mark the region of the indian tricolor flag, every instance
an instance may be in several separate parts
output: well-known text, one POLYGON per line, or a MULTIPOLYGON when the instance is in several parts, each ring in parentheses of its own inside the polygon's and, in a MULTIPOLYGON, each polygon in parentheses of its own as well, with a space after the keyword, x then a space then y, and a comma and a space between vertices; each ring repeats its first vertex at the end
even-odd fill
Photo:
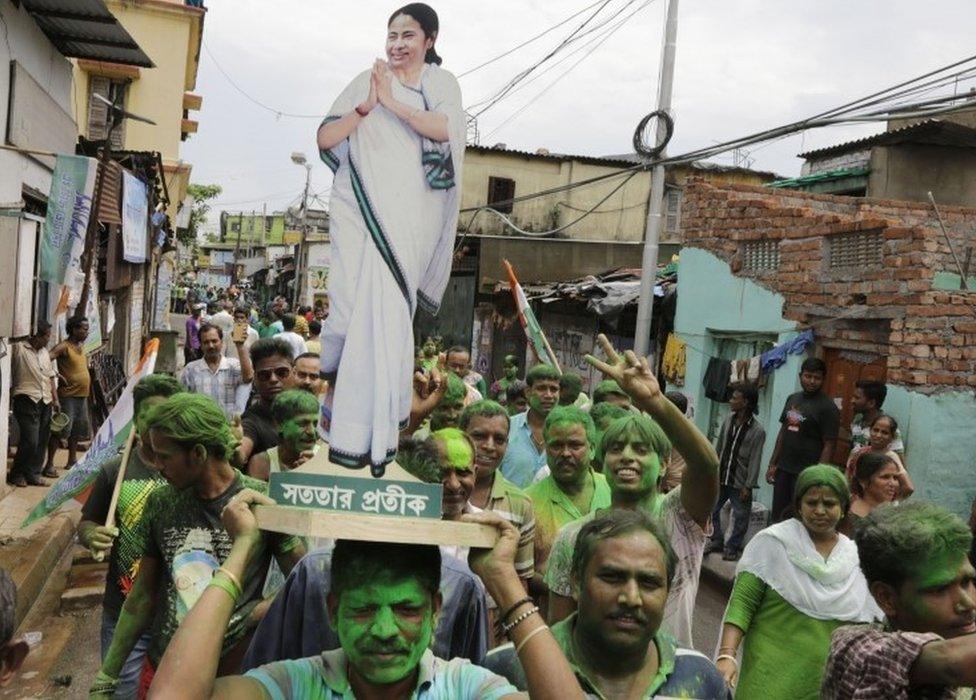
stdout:
POLYGON ((137 382, 154 371, 159 347, 159 339, 151 339, 147 344, 144 353, 117 402, 100 428, 83 458, 77 463, 59 480, 52 485, 44 498, 25 519, 20 527, 26 527, 37 520, 53 513, 69 500, 74 499, 83 504, 87 501, 91 485, 95 480, 103 464, 120 453, 130 432, 134 427, 133 421, 134 417, 133 389, 137 382))
POLYGON ((518 281, 511 265, 507 260, 502 260, 507 273, 519 319, 534 353, 538 360, 547 364, 558 366, 549 348, 543 332, 534 314, 522 287, 518 281))

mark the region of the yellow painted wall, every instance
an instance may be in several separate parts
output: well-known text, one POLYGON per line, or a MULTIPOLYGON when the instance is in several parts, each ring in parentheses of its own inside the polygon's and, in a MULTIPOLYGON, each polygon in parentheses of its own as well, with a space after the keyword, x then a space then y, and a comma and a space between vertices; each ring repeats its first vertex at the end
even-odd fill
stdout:
MULTIPOLYGON (((181 4, 154 0, 105 0, 109 9, 155 64, 155 68, 141 68, 139 77, 130 84, 126 105, 128 111, 153 120, 156 126, 133 120, 126 120, 125 145, 126 150, 160 151, 165 166, 182 166, 180 173, 166 172, 171 204, 168 214, 175 219, 178 204, 185 198, 189 175, 189 165, 180 161, 184 92, 194 90, 198 63, 198 39, 202 26, 202 16, 181 4)), ((82 134, 86 136, 89 93, 89 75, 76 64, 74 68, 74 92, 75 116, 82 134)))
MULTIPOLYGON (((465 156, 461 208, 484 206, 487 202, 489 177, 501 177, 516 180, 515 198, 620 170, 624 165, 588 163, 570 159, 562 161, 509 152, 484 152, 468 149, 465 156)), ((595 212, 569 227, 561 236, 580 240, 635 242, 644 240, 651 172, 639 172, 597 208, 595 212)), ((510 218, 518 227, 532 231, 551 230, 576 220, 610 193, 627 176, 624 176, 515 204, 510 218)), ((714 171, 678 166, 668 170, 667 182, 680 185, 689 175, 716 182, 760 185, 775 178, 771 175, 748 170, 714 171)), ((475 233, 499 235, 517 235, 494 214, 481 211, 474 220, 470 230, 475 233)), ((465 230, 472 220, 472 213, 462 213, 458 227, 465 230)))
MULTIPOLYGON (((512 178, 516 183, 515 196, 533 193, 618 170, 620 166, 585 164, 571 160, 562 162, 509 153, 484 153, 468 150, 465 157, 462 193, 462 208, 486 205, 489 177, 512 178)), ((642 240, 650 178, 649 173, 639 173, 600 206, 597 213, 584 219, 567 230, 566 237, 585 240, 631 241, 642 240)), ((515 204, 510 218, 521 228, 536 231, 549 230, 572 221, 590 208, 621 183, 622 178, 615 178, 607 181, 515 204)), ((481 212, 475 220, 471 231, 489 234, 511 233, 494 214, 481 212)), ((471 213, 462 213, 458 226, 465 228, 471 219, 471 213)))

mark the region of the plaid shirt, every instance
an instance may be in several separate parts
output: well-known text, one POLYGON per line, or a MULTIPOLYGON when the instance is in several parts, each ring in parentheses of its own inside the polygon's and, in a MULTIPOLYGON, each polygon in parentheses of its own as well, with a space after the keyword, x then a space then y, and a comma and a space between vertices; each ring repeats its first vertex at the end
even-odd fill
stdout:
POLYGON ((217 372, 212 372, 205 359, 194 360, 185 366, 180 377, 181 384, 189 391, 208 396, 215 400, 229 418, 235 413, 241 413, 248 393, 240 389, 250 386, 242 383, 242 374, 239 360, 222 356, 217 372))
POLYGON ((834 631, 821 689, 821 699, 826 700, 909 700, 952 700, 955 690, 944 686, 911 687, 909 679, 911 669, 927 643, 942 640, 938 634, 888 631, 881 626, 867 624, 841 627, 834 631))

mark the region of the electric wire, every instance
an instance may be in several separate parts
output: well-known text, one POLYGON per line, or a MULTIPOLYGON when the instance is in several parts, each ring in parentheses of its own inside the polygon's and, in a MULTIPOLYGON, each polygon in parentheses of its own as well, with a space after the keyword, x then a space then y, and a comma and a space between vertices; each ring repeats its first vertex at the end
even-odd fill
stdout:
MULTIPOLYGON (((603 35, 582 46, 580 50, 588 46, 592 46, 584 55, 521 107, 507 117, 486 134, 484 138, 488 138, 513 120, 543 96, 591 55, 630 19, 639 12, 650 4, 654 0, 647 0, 633 12, 615 25, 603 35)), ((510 92, 509 96, 517 91, 517 89, 510 92)), ((522 87, 528 86, 527 81, 522 87)))
POLYGON ((459 79, 471 74, 506 57, 518 50, 532 43, 567 23, 576 17, 599 4, 603 0, 599 0, 581 9, 563 20, 540 33, 502 53, 472 68, 458 74, 457 77, 459 79))
MULTIPOLYGON (((523 81, 506 94, 506 98, 518 93, 522 91, 533 83, 540 79, 545 75, 587 48, 600 39, 599 35, 582 44, 531 77, 523 81)), ((467 107, 469 111, 491 100, 498 91, 496 90, 492 95, 467 107)), ((595 27, 590 31, 597 32, 600 27, 595 27)), ((636 0, 632 0, 627 4, 629 5, 636 0)))
MULTIPOLYGON (((589 23, 593 21, 612 0, 604 0, 596 10, 581 24, 545 56, 520 72, 490 98, 467 108, 471 110, 487 101, 489 103, 471 116, 476 118, 489 109, 502 99, 520 82, 529 76, 538 68, 548 61, 568 45, 579 38, 581 33, 589 23)), ((626 6, 635 0, 629 0, 626 6)))

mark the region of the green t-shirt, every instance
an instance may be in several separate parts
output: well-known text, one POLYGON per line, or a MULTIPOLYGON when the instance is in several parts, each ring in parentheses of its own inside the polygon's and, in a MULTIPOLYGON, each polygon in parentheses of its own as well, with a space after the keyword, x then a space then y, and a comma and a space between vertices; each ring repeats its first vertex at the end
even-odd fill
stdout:
MULTIPOLYGON (((235 470, 236 479, 225 492, 210 501, 197 498, 192 488, 180 491, 168 484, 154 491, 149 497, 143 522, 146 528, 146 555, 158 559, 161 573, 159 601, 163 608, 157 608, 148 655, 153 665, 157 665, 180 623, 208 585, 215 569, 225 561, 232 547, 232 539, 221 524, 220 515, 223 508, 234 495, 246 487, 267 494, 268 483, 241 474, 235 470)), ((264 546, 248 567, 241 581, 243 592, 232 613, 224 640, 223 652, 227 652, 245 634, 245 621, 257 603, 261 601, 264 582, 273 553, 286 553, 301 543, 298 538, 280 535, 265 535, 264 546)))

